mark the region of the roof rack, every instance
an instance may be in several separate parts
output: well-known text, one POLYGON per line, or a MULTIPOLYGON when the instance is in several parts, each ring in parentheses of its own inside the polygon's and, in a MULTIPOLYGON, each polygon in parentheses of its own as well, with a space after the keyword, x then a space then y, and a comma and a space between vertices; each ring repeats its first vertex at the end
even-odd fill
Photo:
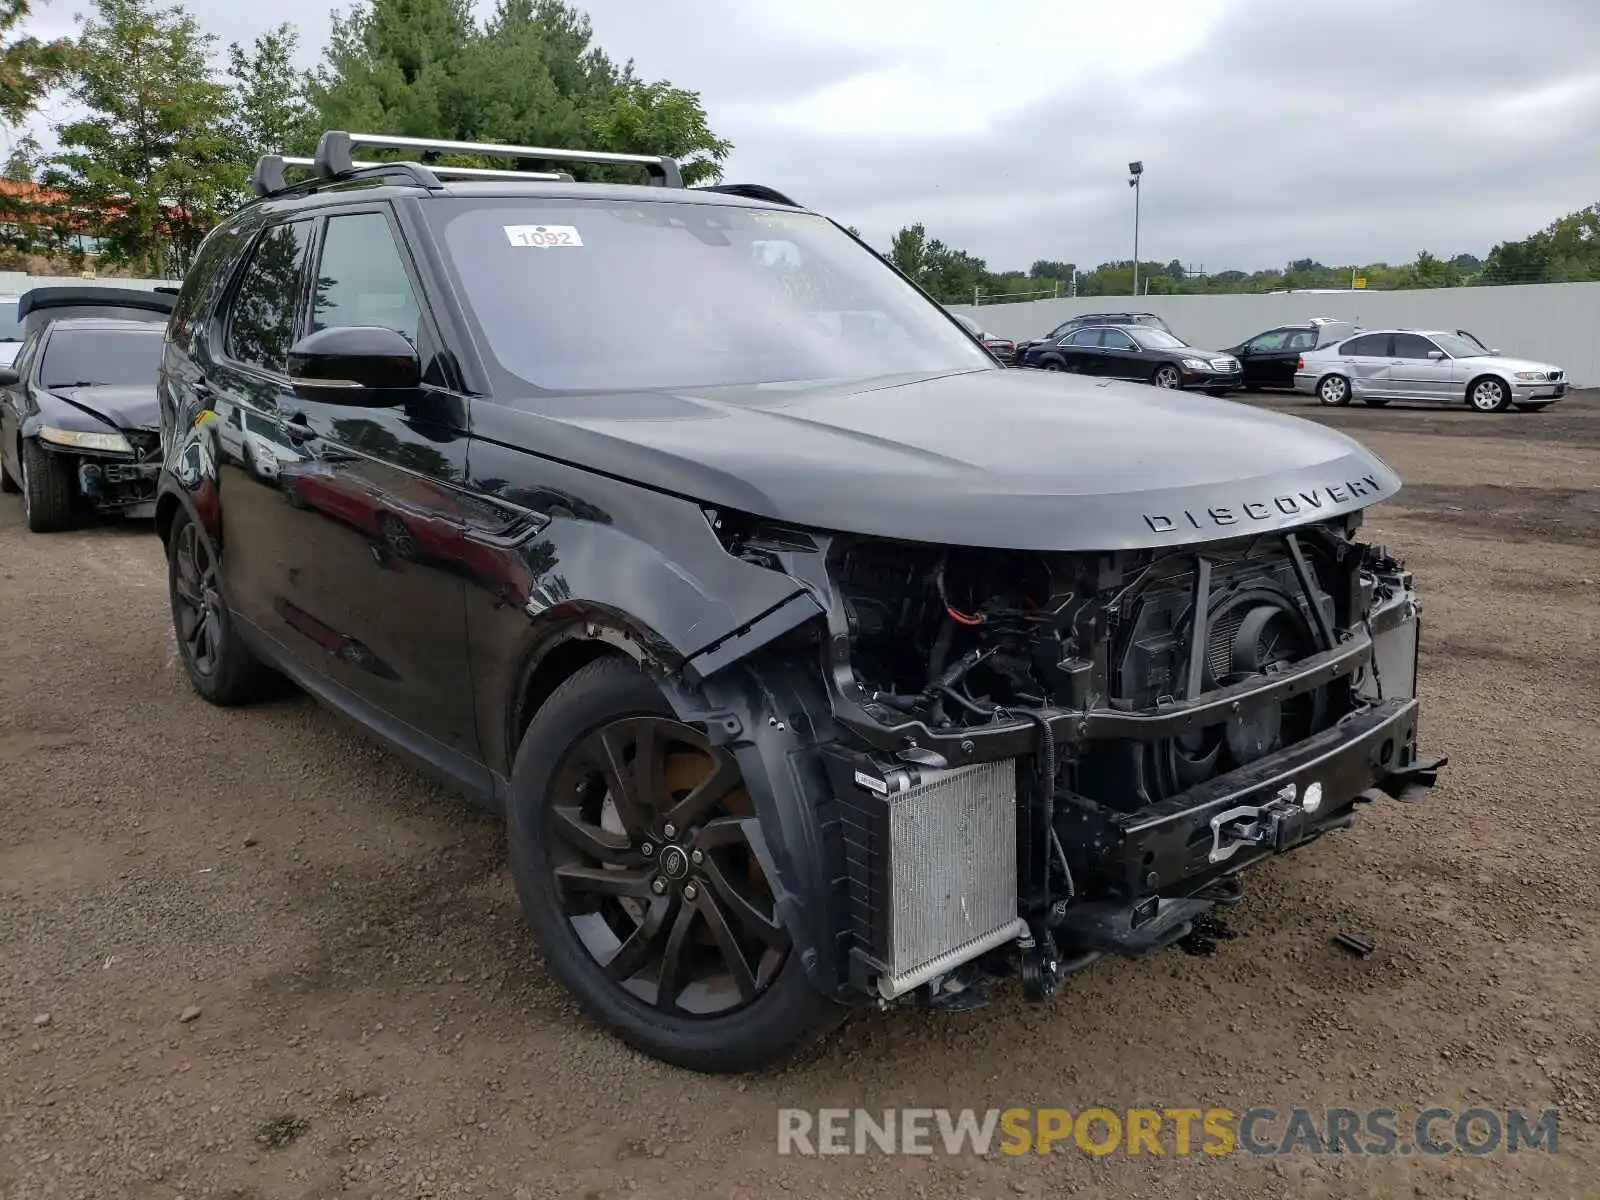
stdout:
POLYGON ((321 135, 315 156, 309 159, 275 155, 262 156, 250 178, 258 197, 361 178, 399 177, 416 186, 439 188, 443 179, 477 179, 571 181, 573 176, 563 172, 457 167, 421 162, 378 163, 355 160, 353 152, 358 147, 419 151, 419 157, 440 154, 469 154, 514 159, 519 167, 528 162, 575 162, 642 166, 656 186, 683 187, 680 165, 672 157, 483 143, 444 141, 393 135, 351 133, 334 129, 321 135), (285 177, 285 167, 312 167, 315 176, 305 183, 290 185, 285 177))

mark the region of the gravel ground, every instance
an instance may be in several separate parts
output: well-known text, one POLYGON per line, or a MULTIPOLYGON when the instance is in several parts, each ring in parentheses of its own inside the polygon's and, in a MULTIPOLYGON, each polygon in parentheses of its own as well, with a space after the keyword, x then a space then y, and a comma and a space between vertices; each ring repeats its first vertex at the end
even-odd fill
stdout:
POLYGON ((110 527, 45 538, 25 534, 14 496, 0 500, 0 1189, 5 1198, 636 1196, 1216 1197, 1593 1196, 1600 1171, 1596 810, 1600 705, 1600 401, 1578 395, 1547 414, 1491 416, 1406 409, 1321 411, 1286 397, 1259 402, 1321 418, 1370 443, 1409 483, 1368 525, 1411 561, 1425 589, 1425 740, 1454 761, 1429 800, 1368 808, 1354 829, 1258 870, 1218 952, 1106 964, 1073 978, 1050 1007, 1026 1006, 1012 988, 976 1014, 863 1016, 792 1069, 744 1082, 690 1076, 633 1055, 580 1017, 531 953, 505 870, 500 829, 298 697, 244 712, 212 710, 191 694, 174 659, 159 548, 147 527, 110 527), (1425 1158, 1086 1155, 1074 1148, 1046 1157, 778 1157, 777 1108, 955 1106, 1391 1108, 1410 1116, 1426 1106, 1562 1108, 1559 1153, 1425 1158), (1343 930, 1378 945, 1361 959, 1330 943, 1343 930))

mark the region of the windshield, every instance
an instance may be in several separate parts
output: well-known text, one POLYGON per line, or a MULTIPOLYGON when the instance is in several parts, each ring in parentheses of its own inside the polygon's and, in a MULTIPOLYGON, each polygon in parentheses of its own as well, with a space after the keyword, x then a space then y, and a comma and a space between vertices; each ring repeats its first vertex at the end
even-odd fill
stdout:
POLYGON ((668 388, 858 378, 902 372, 935 373, 995 368, 991 359, 923 296, 837 227, 817 215, 710 204, 659 201, 492 198, 437 201, 424 206, 448 245, 448 258, 491 353, 505 371, 540 388, 566 390, 668 388))
POLYGON ((18 303, 15 299, 0 301, 0 342, 14 342, 22 340, 25 332, 18 318, 18 303))
POLYGON ((1174 335, 1162 330, 1149 327, 1128 328, 1127 332, 1144 348, 1158 350, 1184 348, 1188 344, 1174 335))
POLYGON ((49 337, 40 370, 41 385, 47 389, 75 386, 106 385, 155 387, 163 343, 163 327, 155 325, 151 332, 112 330, 57 330, 49 337))
POLYGON ((1454 334, 1439 333, 1430 335, 1432 341, 1453 358, 1481 357, 1487 355, 1487 350, 1476 342, 1454 334))

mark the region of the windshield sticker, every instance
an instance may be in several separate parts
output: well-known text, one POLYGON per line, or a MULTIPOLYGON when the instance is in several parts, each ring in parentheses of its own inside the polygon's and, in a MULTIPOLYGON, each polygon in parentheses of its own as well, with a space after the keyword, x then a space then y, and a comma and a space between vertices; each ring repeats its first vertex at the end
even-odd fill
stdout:
POLYGON ((561 225, 507 225, 502 227, 511 244, 519 247, 542 248, 565 246, 581 247, 583 243, 576 227, 561 225))

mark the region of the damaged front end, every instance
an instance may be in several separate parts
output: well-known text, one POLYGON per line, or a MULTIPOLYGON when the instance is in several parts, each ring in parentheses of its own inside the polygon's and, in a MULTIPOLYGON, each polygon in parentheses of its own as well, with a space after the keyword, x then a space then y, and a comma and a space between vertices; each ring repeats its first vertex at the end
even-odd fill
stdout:
POLYGON ((1279 531, 1173 547, 1051 553, 949 548, 849 535, 823 535, 723 513, 712 520, 728 551, 799 579, 825 613, 824 658, 831 737, 817 745, 827 776, 828 840, 837 878, 830 923, 841 946, 841 997, 964 1006, 991 976, 1020 973, 1029 996, 1045 998, 1062 975, 1107 953, 1138 954, 1182 940, 1215 905, 1238 900, 1240 871, 1351 823, 1357 805, 1387 794, 1403 800, 1431 785, 1442 762, 1419 753, 1416 672, 1420 622, 1411 573, 1382 548, 1357 541, 1360 512, 1279 531))

